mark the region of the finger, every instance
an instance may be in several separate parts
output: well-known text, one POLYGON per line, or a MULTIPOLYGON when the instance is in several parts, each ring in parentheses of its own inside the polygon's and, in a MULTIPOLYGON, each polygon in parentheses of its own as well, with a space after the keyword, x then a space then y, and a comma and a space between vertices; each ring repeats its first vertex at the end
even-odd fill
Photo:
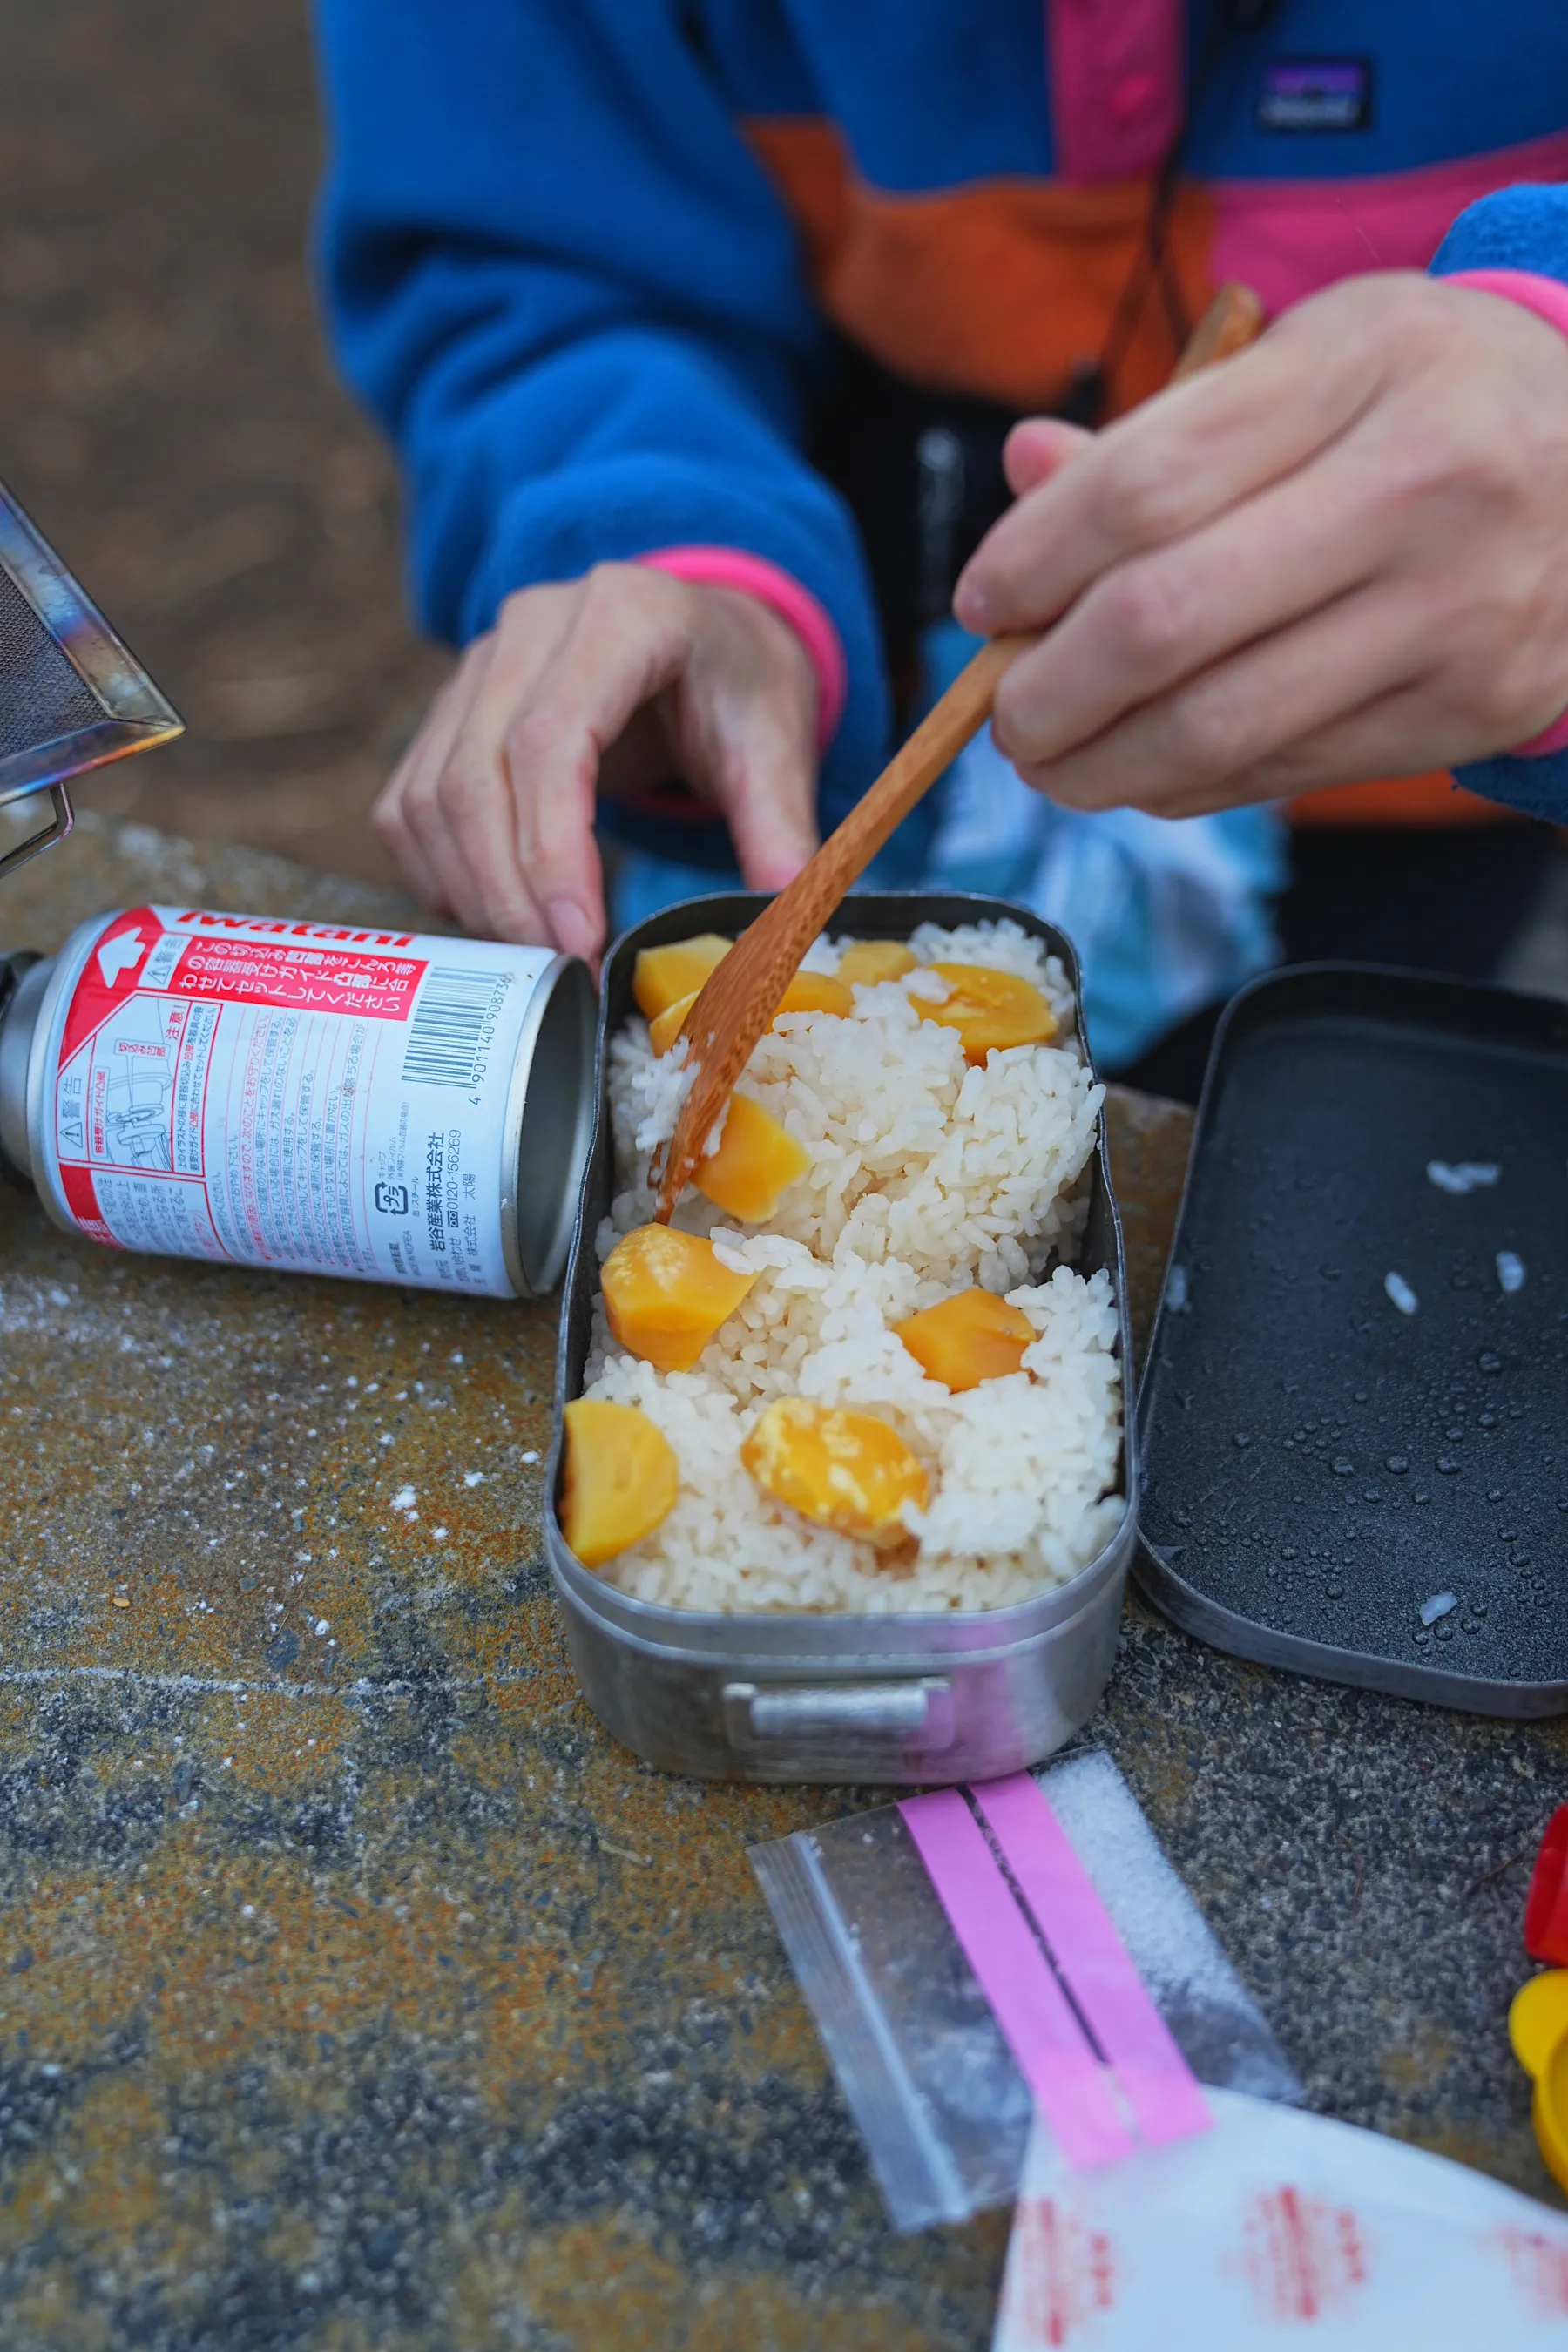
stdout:
POLYGON ((1177 537, 1296 467, 1348 429, 1373 394, 1382 374, 1384 346, 1340 331, 1324 334, 1310 303, 1279 321, 1256 346, 1223 365, 1171 388, 1107 429, 1081 457, 1021 499, 991 530, 962 576, 953 607, 964 625, 985 633, 1044 625, 1114 562, 1177 537))
POLYGON ((399 780, 395 776, 384 789, 371 811, 371 825, 378 841, 391 858, 403 882, 426 908, 445 918, 450 914, 435 871, 407 826, 399 780))
MULTIPOLYGON (((453 803, 483 796, 483 787, 474 788, 483 764, 484 695, 494 668, 496 642, 493 633, 472 645, 464 659, 457 725, 432 739, 426 756, 410 776, 403 799, 404 816, 412 841, 433 872, 447 906, 467 930, 482 934, 489 929, 477 862, 465 837, 465 826, 454 817, 453 803)), ((499 798, 499 783, 490 790, 499 798)))
POLYGON ((809 730, 810 697, 793 710, 777 698, 754 697, 717 717, 710 768, 717 803, 727 822, 743 878, 752 888, 775 892, 793 879, 818 845, 816 815, 816 758, 809 730))
POLYGON ((487 936, 529 943, 555 943, 555 933, 521 853, 514 785, 506 753, 510 736, 525 717, 570 630, 584 592, 580 583, 567 588, 525 592, 504 606, 489 663, 441 770, 427 808, 427 837, 443 873, 451 874, 463 895, 460 911, 467 927, 487 936))
POLYGON ((1226 777, 1206 779, 1173 794, 1151 813, 1172 820, 1212 814, 1229 808, 1292 799, 1300 794, 1380 777, 1426 773, 1451 764, 1453 757, 1440 734, 1432 729, 1430 683, 1422 681, 1377 697, 1359 709, 1261 761, 1226 777))
POLYGON ((1034 763, 1056 760, 1106 731, 1130 709, 1161 696, 1247 645, 1355 590, 1377 571, 1384 552, 1383 473, 1376 451, 1352 432, 1316 465, 1240 503, 1191 534, 1114 566, 1090 585, 1036 647, 1015 662, 996 692, 999 728, 1014 756, 1034 763))
POLYGON ((596 955, 606 932, 602 872, 594 834, 597 781, 603 751, 620 737, 635 711, 676 680, 691 647, 692 596, 663 576, 615 565, 588 575, 567 636, 506 735, 504 755, 515 814, 515 852, 533 898, 562 950, 589 957, 596 955))
POLYGON ((446 917, 452 911, 433 864, 425 852, 409 820, 409 793, 426 776, 435 777, 461 721, 466 691, 462 664, 433 699, 423 721, 374 803, 370 816, 374 831, 408 886, 425 905, 446 917))
POLYGON ((1009 432, 1004 449, 1004 472, 1014 495, 1020 497, 1047 480, 1067 461, 1092 444, 1095 436, 1089 430, 1059 419, 1046 417, 1026 419, 1009 432))
POLYGON ((1310 791, 1380 777, 1423 775, 1481 755, 1483 747, 1461 740, 1436 703, 1430 677, 1394 688, 1279 751, 1262 773, 1268 797, 1288 798, 1310 791))
MULTIPOLYGON (((1429 667, 1421 615, 1410 596, 1376 586, 1359 592, 1218 663, 1173 693, 1130 713, 1105 733, 1058 761, 1020 765, 1025 780, 1063 804, 1087 812, 1129 804, 1157 814, 1184 814, 1194 798, 1253 772, 1371 702, 1412 685, 1429 667)), ((997 739, 1005 751, 1005 723, 997 739)))

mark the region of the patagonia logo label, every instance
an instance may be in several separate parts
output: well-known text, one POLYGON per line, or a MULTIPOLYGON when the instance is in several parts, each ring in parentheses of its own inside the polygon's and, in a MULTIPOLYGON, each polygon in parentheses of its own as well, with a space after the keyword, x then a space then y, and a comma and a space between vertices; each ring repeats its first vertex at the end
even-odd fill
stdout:
POLYGON ((1372 118, 1373 66, 1370 58, 1275 58, 1265 66, 1262 89, 1257 104, 1257 120, 1259 129, 1287 132, 1344 132, 1369 128, 1372 118))

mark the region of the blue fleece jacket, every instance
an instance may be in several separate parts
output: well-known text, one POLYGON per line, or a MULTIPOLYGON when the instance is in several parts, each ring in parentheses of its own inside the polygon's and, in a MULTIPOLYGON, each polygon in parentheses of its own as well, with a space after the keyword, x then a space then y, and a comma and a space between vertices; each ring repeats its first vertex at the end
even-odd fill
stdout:
MULTIPOLYGON (((1065 170, 1063 115, 1053 133, 1040 0, 982 0, 983 25, 945 0, 878 0, 865 14, 830 0, 316 0, 331 116, 331 160, 321 215, 321 260, 332 331, 347 373, 395 438, 405 471, 417 610, 428 628, 460 644, 485 628, 512 589, 678 542, 728 543, 792 572, 831 614, 847 657, 849 698, 822 768, 822 821, 831 824, 868 782, 888 749, 889 703, 879 632, 855 523, 805 455, 810 402, 829 354, 821 287, 808 288, 805 256, 834 221, 787 205, 744 128, 754 118, 837 125, 875 201, 878 235, 915 219, 928 155, 943 196, 1065 170)), ((1267 29, 1242 40, 1210 91, 1194 128, 1196 169, 1246 189, 1279 175, 1409 174, 1413 188, 1478 146, 1540 179, 1544 142, 1568 126, 1568 27, 1559 0, 1502 0, 1488 20, 1449 0, 1405 16, 1331 0, 1295 0, 1286 15, 1297 55, 1349 58, 1324 104, 1363 109, 1357 135, 1296 136, 1300 86, 1269 63, 1267 29), (1370 24, 1387 51, 1376 88, 1355 62, 1370 24)), ((1441 249, 1439 269, 1504 264, 1568 278, 1568 194, 1539 184, 1489 195, 1462 215, 1441 249)), ((1568 756, 1480 762, 1465 782, 1531 813, 1568 819, 1568 756)), ((1192 0, 1188 81, 1213 0, 1192 0)), ((1136 73, 1111 88, 1111 104, 1142 104, 1136 73)))

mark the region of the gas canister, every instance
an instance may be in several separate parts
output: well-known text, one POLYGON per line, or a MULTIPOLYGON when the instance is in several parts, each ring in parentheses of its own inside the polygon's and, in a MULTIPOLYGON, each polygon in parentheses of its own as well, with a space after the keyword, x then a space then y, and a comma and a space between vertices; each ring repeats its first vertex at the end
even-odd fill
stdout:
POLYGON ((21 968, 0 1021, 0 1153, 32 1181, 56 1223, 111 1247, 497 1297, 537 1296, 555 1285, 565 1260, 590 1124, 595 997, 584 965, 546 949, 195 909, 142 906, 90 919, 54 955, 21 968))

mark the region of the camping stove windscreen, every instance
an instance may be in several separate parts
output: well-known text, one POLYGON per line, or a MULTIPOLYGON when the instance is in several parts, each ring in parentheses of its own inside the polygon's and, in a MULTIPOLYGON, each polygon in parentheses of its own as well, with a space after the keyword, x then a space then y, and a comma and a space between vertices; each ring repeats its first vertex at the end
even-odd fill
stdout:
POLYGON ((13 804, 47 794, 52 809, 48 822, 13 832, 14 819, 0 831, 0 875, 66 835, 72 823, 68 780, 85 772, 180 734, 183 721, 11 495, 0 484, 0 820, 13 804))

